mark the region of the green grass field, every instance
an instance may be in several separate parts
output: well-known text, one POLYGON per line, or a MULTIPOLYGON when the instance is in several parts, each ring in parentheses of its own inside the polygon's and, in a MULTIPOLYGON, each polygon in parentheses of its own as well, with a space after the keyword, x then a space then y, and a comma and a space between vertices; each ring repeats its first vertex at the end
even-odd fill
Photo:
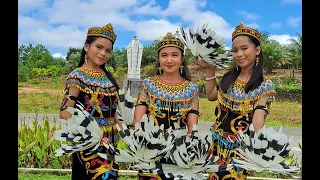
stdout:
MULTIPOLYGON (((69 180, 71 179, 71 175, 70 174, 66 175, 58 175, 42 173, 38 174, 29 173, 19 172, 18 175, 18 179, 21 180, 42 180, 46 179, 51 180, 69 180)), ((290 179, 287 177, 280 177, 280 175, 268 172, 264 172, 260 173, 255 173, 252 175, 249 176, 254 177, 252 176, 257 177, 273 178, 290 179)), ((120 176, 119 175, 119 180, 136 180, 137 178, 138 177, 120 176)), ((301 174, 297 174, 297 176, 301 177, 301 174)))
MULTIPOLYGON (((18 175, 18 179, 21 180, 46 180, 44 179, 51 180, 70 180, 71 178, 71 174, 65 175, 58 175, 42 173, 38 174, 28 173, 19 172, 18 175)), ((135 177, 121 176, 120 175, 119 180, 134 180, 138 179, 135 177)))
MULTIPOLYGON (((64 78, 55 78, 53 79, 48 79, 41 81, 30 80, 30 82, 19 82, 18 85, 18 113, 58 113, 62 99, 62 94, 64 78)), ((272 106, 271 113, 267 117, 266 121, 266 125, 273 126, 298 127, 302 127, 302 104, 297 102, 281 101, 275 101, 272 106)), ((211 102, 204 98, 200 98, 200 121, 214 121, 215 117, 213 112, 217 102, 211 102)))
MULTIPOLYGON (((18 113, 58 113, 60 105, 62 98, 62 94, 45 92, 39 93, 19 93, 18 100, 18 113)), ((272 106, 271 112, 268 116, 266 121, 266 125, 275 126, 298 127, 302 127, 302 104, 297 102, 279 101, 275 101, 272 106)), ((216 102, 211 102, 204 98, 200 98, 200 121, 214 121, 215 118, 214 113, 214 109, 216 105, 216 102)))

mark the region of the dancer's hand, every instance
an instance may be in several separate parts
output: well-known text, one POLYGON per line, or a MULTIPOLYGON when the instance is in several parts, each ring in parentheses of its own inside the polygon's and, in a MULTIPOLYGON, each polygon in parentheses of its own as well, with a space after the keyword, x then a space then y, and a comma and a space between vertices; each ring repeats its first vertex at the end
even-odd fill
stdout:
POLYGON ((212 64, 207 63, 207 62, 202 59, 200 60, 198 60, 194 63, 202 67, 207 68, 214 68, 214 65, 212 64))
POLYGON ((110 144, 110 142, 108 138, 107 137, 103 137, 101 141, 101 144, 105 143, 106 144, 110 144))

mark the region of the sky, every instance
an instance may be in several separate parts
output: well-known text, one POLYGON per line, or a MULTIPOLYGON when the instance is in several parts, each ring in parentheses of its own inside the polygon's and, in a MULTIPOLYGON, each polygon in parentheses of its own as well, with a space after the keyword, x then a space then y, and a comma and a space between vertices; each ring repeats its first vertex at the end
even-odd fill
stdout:
POLYGON ((82 48, 85 40, 88 28, 93 27, 101 27, 109 23, 112 23, 117 38, 113 48, 125 48, 130 42, 135 34, 143 46, 151 44, 153 40, 159 39, 167 34, 167 32, 175 33, 178 27, 199 29, 203 24, 208 23, 208 27, 224 38, 227 47, 231 47, 231 33, 240 21, 246 26, 270 33, 270 39, 278 40, 280 44, 285 44, 290 43, 286 40, 292 38, 297 38, 297 33, 302 34, 302 0, 209 0, 18 0, 18 46, 31 44, 34 46, 38 44, 44 45, 54 57, 65 57, 70 47, 82 48))

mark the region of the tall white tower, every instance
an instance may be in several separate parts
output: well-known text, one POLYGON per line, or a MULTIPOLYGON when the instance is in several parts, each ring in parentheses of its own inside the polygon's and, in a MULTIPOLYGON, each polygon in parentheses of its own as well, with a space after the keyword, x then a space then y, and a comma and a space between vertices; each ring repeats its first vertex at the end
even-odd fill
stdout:
POLYGON ((127 51, 128 69, 128 74, 127 78, 131 78, 140 79, 141 60, 142 58, 143 47, 139 40, 138 40, 136 36, 134 36, 131 41, 127 47, 127 51))
POLYGON ((123 89, 125 93, 130 88, 130 92, 133 97, 137 96, 140 89, 139 89, 142 82, 142 79, 140 79, 141 59, 142 59, 143 47, 139 40, 138 40, 136 35, 135 35, 130 42, 127 47, 127 53, 128 69, 128 73, 127 77, 123 81, 123 89))

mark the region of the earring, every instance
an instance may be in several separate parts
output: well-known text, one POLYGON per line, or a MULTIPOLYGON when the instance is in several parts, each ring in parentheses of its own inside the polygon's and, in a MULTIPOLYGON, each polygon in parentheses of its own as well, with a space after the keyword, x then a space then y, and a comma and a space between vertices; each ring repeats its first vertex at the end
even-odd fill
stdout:
POLYGON ((85 54, 85 59, 84 57, 85 61, 85 64, 87 64, 87 54, 85 54))
POLYGON ((259 57, 260 56, 256 55, 255 61, 256 63, 256 67, 258 65, 259 61, 259 57))
POLYGON ((180 67, 180 72, 182 75, 183 71, 184 66, 182 64, 180 67))
POLYGON ((158 70, 160 75, 162 75, 162 69, 163 71, 162 67, 159 67, 158 70))
POLYGON ((237 64, 236 66, 236 70, 239 71, 239 68, 237 64))

